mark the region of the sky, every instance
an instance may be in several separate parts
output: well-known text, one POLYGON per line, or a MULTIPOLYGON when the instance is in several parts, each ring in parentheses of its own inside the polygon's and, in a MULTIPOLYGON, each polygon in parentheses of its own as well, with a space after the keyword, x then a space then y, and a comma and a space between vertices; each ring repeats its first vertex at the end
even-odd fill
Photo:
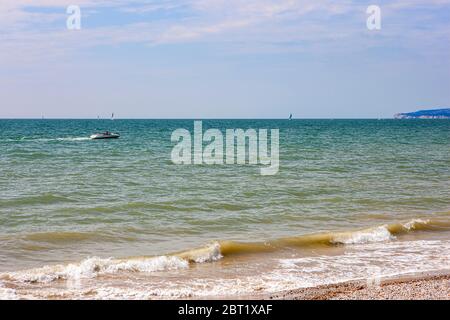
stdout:
POLYGON ((113 111, 118 118, 286 118, 291 113, 297 118, 388 118, 399 112, 450 107, 450 0, 341 0, 147 0, 0 0, 0 118, 107 118, 113 111), (378 5, 381 11, 381 30, 369 30, 366 25, 368 5, 378 5), (78 5, 81 12, 81 29, 69 30, 66 23, 70 15, 66 11, 69 5, 78 5))

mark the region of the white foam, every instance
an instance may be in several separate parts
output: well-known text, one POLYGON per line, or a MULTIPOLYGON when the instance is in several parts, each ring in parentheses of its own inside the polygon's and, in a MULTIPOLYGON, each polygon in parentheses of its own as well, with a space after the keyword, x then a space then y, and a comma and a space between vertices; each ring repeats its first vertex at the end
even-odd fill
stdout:
POLYGON ((200 273, 196 278, 169 284, 146 284, 123 288, 106 286, 96 291, 95 297, 101 299, 152 299, 157 298, 162 299, 208 297, 222 297, 241 296, 265 293, 273 293, 300 288, 304 288, 347 281, 367 279, 376 284, 383 278, 394 276, 447 269, 450 267, 450 241, 410 241, 406 242, 398 242, 359 244, 350 247, 342 255, 325 255, 297 258, 279 259, 273 268, 250 275, 237 272, 234 276, 225 278, 209 277, 203 277, 200 273))
POLYGON ((2 276, 22 282, 43 283, 48 283, 58 279, 69 280, 77 280, 85 278, 93 278, 100 275, 111 274, 119 272, 151 272, 187 268, 189 264, 186 260, 177 257, 163 256, 159 257, 123 260, 103 259, 95 257, 89 258, 84 260, 78 264, 47 266, 40 268, 4 274, 2 276))
POLYGON ((205 250, 201 250, 201 253, 194 256, 193 259, 194 262, 199 263, 211 262, 219 260, 223 257, 221 253, 220 243, 216 242, 211 245, 205 248, 205 250))
POLYGON ((0 274, 0 278, 10 278, 21 282, 42 283, 49 283, 56 280, 74 280, 94 278, 100 275, 112 274, 120 272, 151 272, 182 269, 188 268, 190 261, 197 263, 201 263, 217 261, 223 257, 220 251, 220 244, 216 242, 209 246, 180 254, 180 256, 162 256, 146 258, 120 259, 91 257, 80 262, 66 265, 56 265, 22 271, 0 274))
POLYGON ((297 279, 299 284, 304 287, 314 286, 353 280, 368 279, 374 279, 405 274, 447 269, 450 267, 450 241, 422 241, 415 241, 380 243, 375 243, 363 245, 356 245, 342 255, 334 256, 325 256, 284 259, 280 259, 280 274, 287 278, 292 277, 297 279))
POLYGON ((430 220, 416 219, 414 219, 402 225, 403 227, 409 231, 413 230, 415 229, 417 224, 421 224, 425 225, 430 223, 430 220))
POLYGON ((337 235, 332 239, 332 243, 347 244, 360 244, 389 241, 397 239, 389 231, 386 226, 381 226, 379 227, 373 228, 365 230, 358 231, 350 233, 345 233, 337 235))
MULTIPOLYGON (((235 268, 222 273, 205 273, 201 271, 205 265, 200 269, 194 268, 185 270, 183 275, 166 277, 162 274, 157 277, 148 277, 144 274, 133 277, 124 274, 113 277, 97 278, 91 281, 84 282, 79 286, 61 286, 53 283, 37 286, 33 290, 26 284, 15 283, 15 291, 7 290, 2 293, 12 298, 31 298, 44 299, 49 297, 67 299, 161 299, 207 297, 224 297, 275 292, 354 280, 368 279, 375 284, 382 278, 392 276, 450 269, 450 240, 421 240, 419 241, 397 241, 380 243, 356 244, 344 248, 343 253, 336 255, 323 255, 303 257, 279 258, 264 259, 260 261, 262 269, 253 260, 249 266, 246 261, 226 268, 235 268)), ((123 271, 133 271, 144 272, 169 268, 186 268, 188 264, 187 260, 171 257, 159 257, 155 258, 127 260, 123 261, 93 258, 85 260, 77 267, 69 268, 65 266, 60 272, 64 271, 66 277, 91 276, 109 272, 113 274, 123 271)))
POLYGON ((10 288, 5 288, 3 284, 3 283, 0 282, 0 300, 16 300, 20 298, 17 295, 15 290, 10 288))
POLYGON ((88 137, 69 137, 51 138, 30 138, 24 137, 19 140, 25 141, 36 142, 42 142, 61 141, 81 141, 90 140, 90 138, 88 137))
POLYGON ((150 272, 179 269, 187 268, 189 264, 186 260, 177 257, 163 256, 158 257, 140 260, 127 260, 119 263, 111 264, 106 268, 105 273, 115 273, 121 271, 146 272, 150 272))
POLYGON ((64 138, 58 138, 55 140, 62 141, 81 141, 90 140, 90 138, 88 137, 68 137, 64 138))

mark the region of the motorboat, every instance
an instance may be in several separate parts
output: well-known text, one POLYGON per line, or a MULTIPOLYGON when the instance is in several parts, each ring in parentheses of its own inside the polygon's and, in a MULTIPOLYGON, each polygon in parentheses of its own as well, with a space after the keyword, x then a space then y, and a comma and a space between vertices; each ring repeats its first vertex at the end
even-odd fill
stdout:
POLYGON ((112 133, 112 132, 107 131, 103 133, 97 133, 90 136, 91 139, 116 139, 120 137, 120 135, 116 133, 112 133))

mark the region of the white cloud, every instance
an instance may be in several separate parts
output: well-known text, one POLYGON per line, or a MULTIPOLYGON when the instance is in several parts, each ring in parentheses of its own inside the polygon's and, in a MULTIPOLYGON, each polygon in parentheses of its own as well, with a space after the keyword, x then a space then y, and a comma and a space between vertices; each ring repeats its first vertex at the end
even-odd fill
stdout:
MULTIPOLYGON (((3 31, 0 35, 0 58, 3 63, 14 61, 32 61, 66 54, 71 51, 94 46, 128 43, 138 43, 154 45, 170 43, 181 43, 193 41, 220 41, 250 44, 256 48, 273 48, 280 44, 292 43, 290 46, 282 46, 282 51, 287 47, 296 50, 305 50, 307 45, 312 50, 317 50, 317 46, 329 45, 354 37, 366 36, 365 23, 365 5, 359 1, 303 0, 172 0, 149 1, 127 0, 3 0, 0 3, 0 27, 3 31), (125 16, 137 15, 133 21, 107 24, 93 28, 88 28, 73 32, 64 29, 66 16, 65 7, 71 4, 76 4, 92 12, 113 9, 125 16), (148 22, 144 14, 164 11, 168 14, 163 18, 148 22), (55 11, 29 10, 30 7, 41 8, 61 8, 60 15, 55 11), (183 15, 169 15, 178 10, 182 10, 183 15), (54 24, 60 20, 62 25, 54 24), (141 22, 135 22, 141 16, 141 22)), ((398 0, 380 4, 385 12, 394 17, 407 8, 425 7, 430 8, 449 6, 450 0, 398 0)), ((384 29, 374 41, 393 41, 397 37, 409 37, 409 42, 418 41, 414 37, 425 37, 428 42, 432 41, 433 37, 421 31, 408 30, 408 34, 401 34, 401 28, 384 29)), ((448 40, 448 34, 439 30, 434 30, 434 38, 448 40)))

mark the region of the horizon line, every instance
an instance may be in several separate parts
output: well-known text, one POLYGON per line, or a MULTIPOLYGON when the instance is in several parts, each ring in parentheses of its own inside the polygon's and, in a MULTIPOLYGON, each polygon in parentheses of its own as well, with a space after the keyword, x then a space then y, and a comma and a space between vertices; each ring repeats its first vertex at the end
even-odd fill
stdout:
MULTIPOLYGON (((114 118, 113 120, 110 118, 88 118, 54 117, 45 118, 35 117, 0 117, 0 120, 104 120, 108 121, 131 120, 195 120, 199 121, 204 120, 289 120, 289 118, 246 118, 210 118, 212 117, 198 118, 149 118, 114 118)), ((293 118, 290 120, 376 120, 380 119, 383 120, 392 119, 396 118, 392 117, 333 117, 305 117, 301 118, 293 118)))

